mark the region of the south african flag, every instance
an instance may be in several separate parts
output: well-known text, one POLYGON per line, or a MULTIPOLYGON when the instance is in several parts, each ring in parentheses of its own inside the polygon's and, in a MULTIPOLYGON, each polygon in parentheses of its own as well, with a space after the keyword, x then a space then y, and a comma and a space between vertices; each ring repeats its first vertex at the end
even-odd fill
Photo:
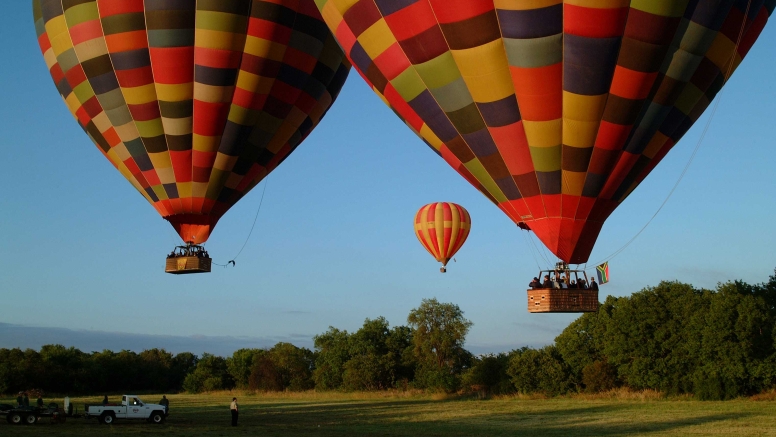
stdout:
POLYGON ((599 284, 604 284, 608 282, 609 282, 609 269, 608 262, 606 262, 596 267, 596 270, 599 284))

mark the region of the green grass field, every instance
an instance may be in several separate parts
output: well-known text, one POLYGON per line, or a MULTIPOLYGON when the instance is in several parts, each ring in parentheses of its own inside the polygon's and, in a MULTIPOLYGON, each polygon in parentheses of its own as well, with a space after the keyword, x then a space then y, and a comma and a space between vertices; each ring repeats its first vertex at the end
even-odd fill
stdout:
MULTIPOLYGON (((219 436, 242 435, 278 436, 299 435, 322 436, 499 436, 535 435, 562 436, 613 436, 632 435, 679 436, 692 435, 745 436, 776 435, 776 401, 745 399, 723 402, 703 402, 682 398, 664 398, 651 394, 618 394, 590 397, 579 396, 550 399, 538 399, 515 397, 480 400, 469 397, 447 397, 398 393, 354 394, 325 393, 277 394, 234 394, 226 392, 206 395, 170 395, 171 415, 164 425, 154 425, 141 421, 119 421, 110 426, 100 425, 95 420, 69 419, 65 424, 50 424, 47 418, 32 426, 6 424, 5 420, 0 421, 0 436, 46 435, 69 436, 113 435, 219 436), (241 409, 239 427, 230 427, 229 403, 233 395, 238 397, 241 409)), ((98 403, 102 397, 73 399, 80 412, 85 402, 98 403)), ((140 396, 147 402, 158 402, 160 395, 140 396)), ((2 399, 0 403, 10 403, 10 399, 2 399)))

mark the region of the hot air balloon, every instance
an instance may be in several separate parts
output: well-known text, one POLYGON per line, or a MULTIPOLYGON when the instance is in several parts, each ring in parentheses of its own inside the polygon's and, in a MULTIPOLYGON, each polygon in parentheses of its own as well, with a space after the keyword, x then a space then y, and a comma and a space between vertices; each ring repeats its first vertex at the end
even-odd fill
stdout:
POLYGON ((555 255, 566 263, 586 263, 605 219, 634 190, 698 119, 752 46, 776 6, 774 0, 316 0, 322 15, 358 72, 373 90, 438 154, 522 228, 532 230, 555 255))
POLYGON ((33 11, 40 48, 58 91, 83 130, 117 169, 176 230, 187 245, 169 256, 167 271, 183 273, 209 269, 209 256, 198 246, 206 241, 222 215, 284 160, 314 129, 336 98, 349 72, 349 64, 311 0, 33 0, 33 11), (207 265, 201 265, 197 259, 207 258, 207 265))
POLYGON ((461 206, 453 203, 439 202, 422 206, 415 216, 414 223, 415 234, 422 245, 435 259, 444 265, 439 269, 442 273, 446 272, 446 265, 463 245, 468 237, 471 226, 471 221, 468 211, 461 206))

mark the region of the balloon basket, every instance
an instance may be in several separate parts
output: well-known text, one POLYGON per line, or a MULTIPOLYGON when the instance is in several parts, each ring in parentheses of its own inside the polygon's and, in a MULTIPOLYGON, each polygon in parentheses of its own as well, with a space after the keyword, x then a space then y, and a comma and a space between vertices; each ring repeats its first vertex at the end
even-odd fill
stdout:
POLYGON ((446 267, 441 267, 440 270, 441 273, 445 273, 446 271, 446 267))
POLYGON ((528 311, 531 313, 569 313, 596 312, 599 306, 598 295, 598 290, 582 289, 532 289, 527 291, 528 297, 528 311))
POLYGON ((171 254, 169 254, 166 261, 165 272, 172 274, 182 274, 207 273, 211 272, 212 260, 202 246, 190 244, 189 245, 176 247, 171 254))

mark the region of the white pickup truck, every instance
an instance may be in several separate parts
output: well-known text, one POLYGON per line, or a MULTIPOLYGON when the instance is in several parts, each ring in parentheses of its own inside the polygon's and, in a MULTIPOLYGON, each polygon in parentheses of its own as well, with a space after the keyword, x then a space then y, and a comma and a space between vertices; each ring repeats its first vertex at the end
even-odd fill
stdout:
POLYGON ((168 414, 167 409, 162 405, 144 403, 138 396, 132 395, 123 395, 121 405, 87 405, 85 409, 85 418, 90 418, 97 417, 100 423, 107 424, 111 424, 117 419, 143 419, 158 424, 163 423, 168 414))

